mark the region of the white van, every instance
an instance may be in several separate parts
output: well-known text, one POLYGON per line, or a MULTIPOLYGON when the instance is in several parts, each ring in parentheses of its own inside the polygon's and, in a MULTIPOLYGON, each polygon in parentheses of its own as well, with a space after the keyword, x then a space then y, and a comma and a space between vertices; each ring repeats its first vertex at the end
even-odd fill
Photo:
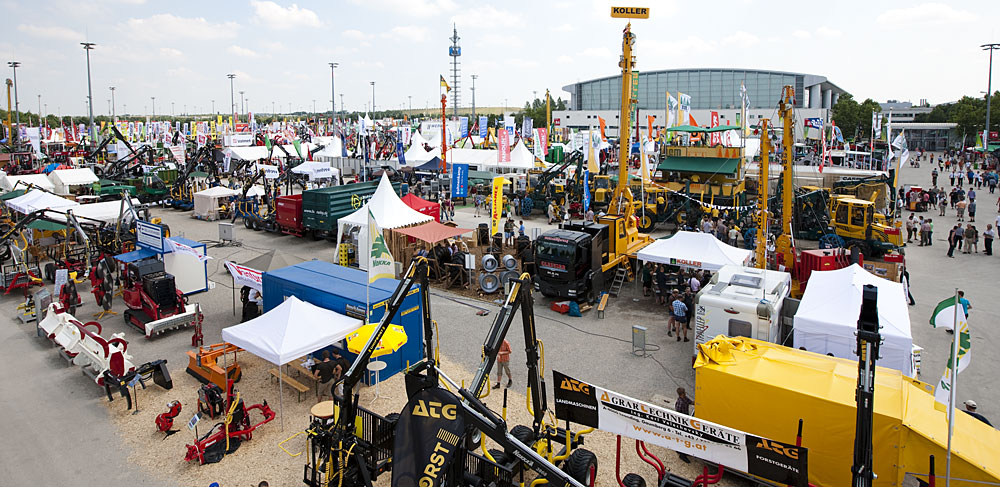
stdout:
POLYGON ((697 355, 698 345, 709 341, 719 335, 749 337, 774 343, 780 342, 781 308, 790 294, 791 276, 787 272, 758 269, 732 265, 728 265, 721 268, 696 296, 694 303, 694 354, 697 355))

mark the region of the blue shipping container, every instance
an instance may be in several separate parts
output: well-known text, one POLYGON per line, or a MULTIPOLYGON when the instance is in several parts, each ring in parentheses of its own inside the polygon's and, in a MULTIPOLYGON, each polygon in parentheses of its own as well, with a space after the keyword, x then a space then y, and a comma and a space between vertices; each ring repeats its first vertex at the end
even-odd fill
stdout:
MULTIPOLYGON (((323 261, 314 260, 264 273, 262 279, 264 312, 269 311, 283 302, 289 295, 320 307, 343 314, 363 319, 365 313, 367 273, 358 269, 341 266, 323 261)), ((379 379, 383 381, 404 370, 408 363, 413 364, 424 358, 421 290, 418 285, 405 298, 392 323, 403 327, 407 335, 407 342, 398 352, 374 359, 386 362, 387 366, 380 374, 379 379)), ((375 281, 367 291, 367 298, 372 307, 372 321, 377 322, 384 315, 386 302, 399 284, 399 280, 383 278, 375 281)), ((346 351, 346 341, 337 348, 343 349, 345 358, 353 361, 357 355, 346 351)), ((375 374, 369 371, 364 382, 369 385, 375 384, 375 374)))

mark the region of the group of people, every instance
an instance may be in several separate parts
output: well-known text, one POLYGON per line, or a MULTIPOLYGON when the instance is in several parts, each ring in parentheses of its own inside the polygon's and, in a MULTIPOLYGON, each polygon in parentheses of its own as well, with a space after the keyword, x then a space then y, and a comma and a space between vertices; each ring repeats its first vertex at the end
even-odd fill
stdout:
MULTIPOLYGON (((979 243, 980 237, 982 237, 984 246, 984 255, 992 255, 992 246, 996 233, 992 224, 987 224, 986 230, 980 234, 977 228, 970 223, 964 226, 960 223, 956 223, 949 233, 948 240, 949 244, 948 257, 954 258, 954 252, 956 248, 965 254, 979 253, 979 243)), ((998 225, 1000 225, 1000 217, 998 217, 998 225)))
POLYGON ((690 341, 687 336, 694 310, 694 297, 701 288, 709 282, 711 275, 709 271, 689 270, 681 270, 673 273, 667 265, 646 262, 642 268, 641 272, 644 296, 655 296, 657 304, 666 306, 669 312, 668 323, 668 337, 676 337, 676 341, 690 341), (676 278, 676 287, 670 287, 676 278))
POLYGON ((722 218, 705 216, 696 230, 714 235, 721 241, 735 247, 738 243, 740 232, 733 221, 722 218))
POLYGON ((318 382, 318 387, 327 385, 332 381, 334 385, 331 389, 331 396, 342 399, 344 395, 342 378, 350 368, 351 362, 344 358, 337 349, 333 349, 332 353, 328 350, 323 350, 321 355, 322 359, 314 364, 312 368, 313 373, 318 382))

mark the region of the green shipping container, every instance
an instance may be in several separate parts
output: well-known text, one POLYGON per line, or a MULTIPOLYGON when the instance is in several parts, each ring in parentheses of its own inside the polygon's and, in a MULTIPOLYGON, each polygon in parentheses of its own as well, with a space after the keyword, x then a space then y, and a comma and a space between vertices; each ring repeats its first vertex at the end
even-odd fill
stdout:
MULTIPOLYGON (((302 192, 302 214, 303 224, 306 228, 322 232, 336 233, 338 220, 354 212, 365 204, 376 190, 378 186, 378 181, 371 181, 309 190, 302 192)), ((400 183, 392 183, 395 193, 400 194, 400 183)))
POLYGON ((549 152, 546 156, 546 161, 553 164, 560 164, 564 161, 563 146, 554 146, 549 148, 549 152))

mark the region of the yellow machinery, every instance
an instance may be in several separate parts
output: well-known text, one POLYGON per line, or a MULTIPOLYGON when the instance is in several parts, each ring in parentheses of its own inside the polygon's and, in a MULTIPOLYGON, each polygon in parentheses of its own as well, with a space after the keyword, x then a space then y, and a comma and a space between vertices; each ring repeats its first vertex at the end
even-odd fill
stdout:
POLYGON ((896 250, 904 245, 902 233, 898 227, 885 221, 876 218, 875 203, 871 201, 863 200, 844 195, 830 195, 830 224, 833 228, 836 235, 842 239, 844 248, 856 247, 866 258, 877 257, 891 251, 896 250))
POLYGON ((635 63, 632 53, 632 47, 635 41, 635 36, 631 31, 629 22, 623 33, 622 56, 619 65, 622 69, 621 86, 621 109, 619 119, 619 172, 618 181, 608 208, 607 214, 596 219, 598 223, 607 224, 613 233, 609 232, 609 247, 608 258, 602 267, 605 272, 626 260, 628 255, 633 254, 650 243, 652 239, 647 235, 639 233, 635 216, 635 206, 632 192, 628 182, 628 163, 631 144, 631 118, 632 106, 637 100, 632 100, 632 73, 635 63))
POLYGON ((787 84, 783 89, 782 97, 779 103, 778 112, 783 124, 782 149, 782 188, 781 227, 775 242, 776 254, 781 261, 777 263, 789 271, 794 265, 795 259, 792 224, 793 212, 794 186, 793 179, 794 129, 793 107, 794 103, 794 88, 787 84))
POLYGON ((767 262, 767 228, 769 220, 768 209, 769 189, 770 141, 768 134, 769 119, 761 119, 760 124, 760 165, 758 191, 758 197, 759 207, 754 216, 756 226, 755 255, 755 267, 765 270, 767 262))
MULTIPOLYGON (((809 483, 818 487, 849 486, 851 482, 855 433, 858 362, 823 355, 747 338, 721 337, 699 346, 699 355, 694 366, 696 378, 695 405, 700 418, 763 437, 790 442, 795 439, 797 419, 803 419, 802 446, 808 448, 809 483)), ((874 487, 917 485, 917 478, 926 482, 930 455, 934 455, 941 475, 947 451, 948 426, 945 406, 935 403, 932 386, 907 377, 897 370, 878 367, 875 376, 874 409, 874 487)), ((955 427, 952 442, 952 485, 973 486, 996 485, 1000 480, 1000 432, 966 414, 954 412, 955 427)))

